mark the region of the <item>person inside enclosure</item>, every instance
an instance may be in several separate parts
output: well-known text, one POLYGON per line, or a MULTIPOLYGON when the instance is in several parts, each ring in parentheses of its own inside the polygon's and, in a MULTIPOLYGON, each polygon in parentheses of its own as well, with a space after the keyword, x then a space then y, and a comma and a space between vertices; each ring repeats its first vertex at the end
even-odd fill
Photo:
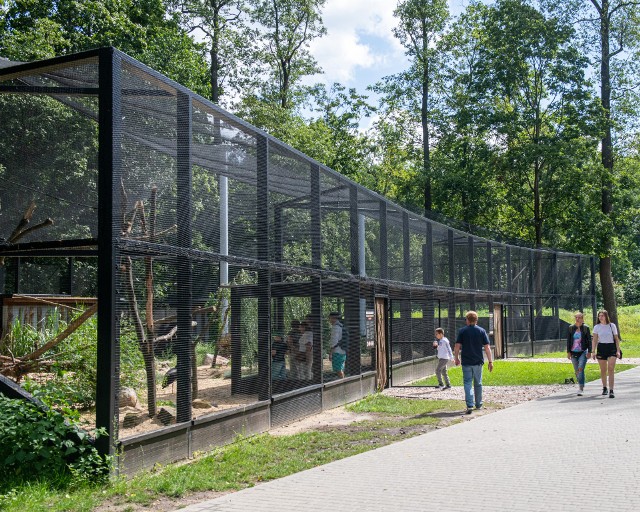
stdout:
POLYGON ((433 347, 437 349, 437 359, 438 361, 436 369, 436 377, 437 377, 440 389, 447 389, 451 388, 447 367, 448 363, 454 358, 448 338, 444 336, 444 330, 438 327, 435 331, 436 340, 433 343, 433 347))
POLYGON ((587 361, 591 355, 591 333, 589 327, 584 324, 584 316, 582 312, 577 312, 575 315, 575 323, 569 327, 567 338, 567 356, 572 362, 579 387, 578 396, 582 396, 585 384, 585 369, 587 361))
POLYGON ((331 326, 330 341, 329 358, 332 364, 332 370, 337 374, 339 378, 344 378, 345 374, 344 372, 345 368, 347 341, 346 331, 342 323, 338 312, 330 312, 328 319, 331 326))
POLYGON ((272 380, 283 380, 287 378, 285 356, 289 348, 283 339, 283 337, 280 333, 276 333, 273 337, 271 354, 272 356, 272 380))
POLYGON ((606 396, 608 392, 609 398, 614 398, 614 379, 616 359, 622 357, 620 346, 620 341, 616 325, 610 322, 609 316, 607 310, 602 310, 598 312, 598 322, 593 329, 593 346, 592 350, 593 356, 599 362, 602 385, 602 395, 606 396), (607 373, 608 379, 609 388, 607 390, 607 373))
POLYGON ((297 372, 297 368, 295 358, 295 356, 298 350, 298 343, 301 335, 300 328, 300 321, 294 318, 291 322, 289 331, 286 340, 288 347, 289 368, 290 372, 289 374, 290 378, 295 379, 299 378, 297 372))
POLYGON ((484 329, 477 325, 478 315, 475 311, 468 311, 465 317, 467 325, 459 330, 456 340, 454 356, 456 366, 462 364, 463 380, 467 410, 465 414, 471 414, 475 403, 476 409, 481 409, 483 404, 482 397, 482 371, 484 363, 483 348, 488 360, 488 366, 490 373, 493 369, 493 364, 488 335, 484 329), (463 353, 460 359, 460 352, 463 353))
POLYGON ((312 361, 313 339, 313 333, 307 320, 300 323, 300 330, 301 334, 299 338, 297 350, 295 353, 295 361, 297 378, 304 380, 310 380, 313 378, 312 361))

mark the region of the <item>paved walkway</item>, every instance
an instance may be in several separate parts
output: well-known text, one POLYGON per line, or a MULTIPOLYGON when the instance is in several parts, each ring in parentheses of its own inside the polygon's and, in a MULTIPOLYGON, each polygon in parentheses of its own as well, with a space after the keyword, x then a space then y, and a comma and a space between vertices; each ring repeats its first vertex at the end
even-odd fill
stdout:
POLYGON ((584 397, 565 391, 368 452, 182 509, 183 512, 368 512, 475 511, 615 512, 640 510, 640 367, 616 375, 616 399, 600 397, 600 380, 587 384, 584 397))

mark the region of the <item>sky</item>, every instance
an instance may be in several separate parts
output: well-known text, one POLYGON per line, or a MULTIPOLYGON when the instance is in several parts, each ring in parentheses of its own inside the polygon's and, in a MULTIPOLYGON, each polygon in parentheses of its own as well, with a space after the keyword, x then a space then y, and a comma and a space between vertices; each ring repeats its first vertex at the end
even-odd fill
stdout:
MULTIPOLYGON (((348 87, 354 87, 361 93, 365 92, 366 87, 375 83, 385 76, 391 75, 407 68, 408 64, 403 47, 393 35, 392 30, 396 24, 393 12, 397 4, 397 0, 327 0, 323 12, 323 20, 328 32, 326 36, 312 42, 310 49, 323 71, 323 75, 314 77, 314 82, 320 81, 329 84, 338 82, 348 87)), ((452 15, 458 15, 469 2, 465 0, 449 0, 449 8, 452 15)))

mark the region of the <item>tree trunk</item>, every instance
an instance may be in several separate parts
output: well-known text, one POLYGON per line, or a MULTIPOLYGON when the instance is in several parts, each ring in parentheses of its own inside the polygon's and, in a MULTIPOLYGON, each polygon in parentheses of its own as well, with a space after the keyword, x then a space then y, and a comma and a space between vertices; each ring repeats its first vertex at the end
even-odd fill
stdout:
MULTIPOLYGON (((600 72, 601 86, 601 102, 605 112, 606 120, 605 134, 601 142, 601 151, 602 163, 604 170, 601 185, 601 210, 609 219, 612 211, 612 204, 611 195, 613 170, 614 166, 611 121, 611 88, 610 65, 610 25, 609 0, 603 0, 600 14, 601 38, 601 68, 600 72)), ((600 259, 599 269, 604 306, 608 312, 611 321, 617 324, 617 310, 612 273, 611 262, 612 243, 611 239, 604 239, 600 252, 605 255, 600 259)))
POLYGON ((430 166, 430 149, 429 126, 429 67, 429 63, 425 61, 423 69, 422 86, 421 121, 422 126, 423 144, 423 162, 424 186, 424 206, 425 214, 432 210, 432 192, 430 166))
POLYGON ((219 9, 214 9, 213 16, 213 31, 212 44, 210 52, 211 63, 210 72, 211 99, 213 103, 219 104, 219 75, 220 69, 219 52, 220 30, 220 18, 219 9))

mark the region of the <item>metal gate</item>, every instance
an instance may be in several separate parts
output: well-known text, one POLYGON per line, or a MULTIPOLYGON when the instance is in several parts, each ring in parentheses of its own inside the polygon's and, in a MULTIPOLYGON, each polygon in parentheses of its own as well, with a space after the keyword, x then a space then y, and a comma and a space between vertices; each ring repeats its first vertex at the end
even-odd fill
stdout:
POLYGON ((502 326, 504 353, 504 357, 533 357, 534 353, 534 326, 533 322, 534 314, 532 305, 527 303, 517 304, 503 304, 502 319, 502 326))
POLYGON ((434 299, 394 299, 389 301, 388 320, 389 344, 389 365, 390 387, 405 386, 427 375, 434 373, 437 362, 435 358, 436 351, 433 346, 435 328, 441 326, 441 313, 440 300, 434 299))

